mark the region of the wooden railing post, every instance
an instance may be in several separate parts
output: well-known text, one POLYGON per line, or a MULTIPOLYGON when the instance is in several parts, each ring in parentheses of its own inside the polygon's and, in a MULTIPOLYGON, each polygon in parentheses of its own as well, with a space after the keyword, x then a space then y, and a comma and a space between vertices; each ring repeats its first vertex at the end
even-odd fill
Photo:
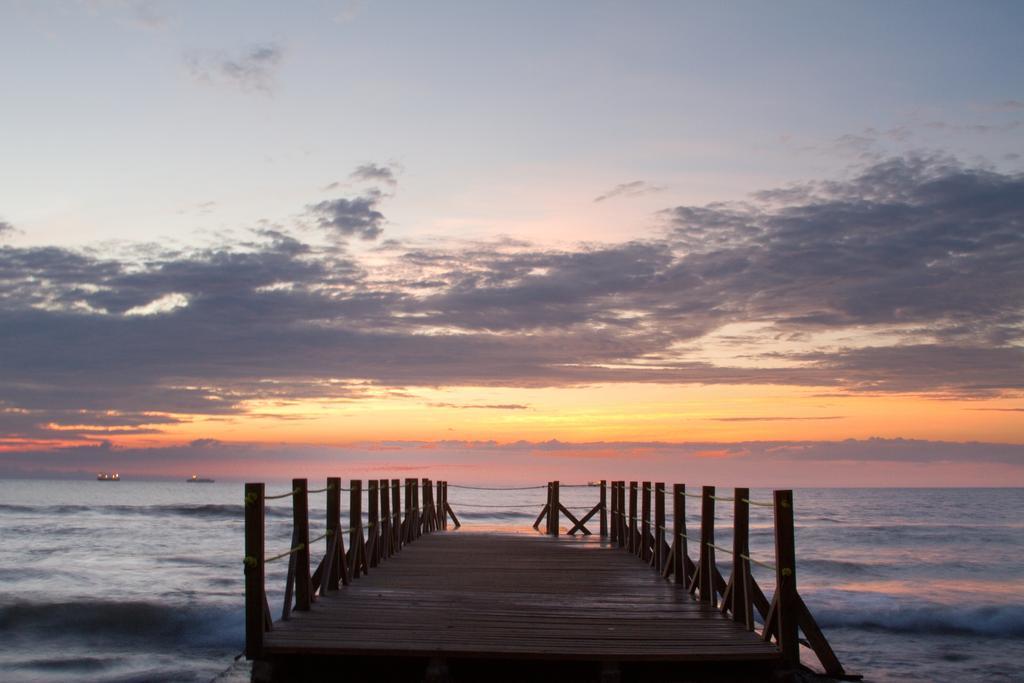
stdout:
POLYGON ((447 530, 447 525, 446 521, 447 516, 444 504, 445 503, 443 491, 443 481, 440 480, 436 482, 436 490, 435 513, 436 527, 440 530, 447 530))
POLYGON ((246 634, 245 653, 248 660, 262 656, 264 633, 266 628, 265 570, 264 562, 265 550, 265 485, 261 483, 246 483, 244 499, 245 505, 245 555, 244 566, 245 588, 245 614, 246 634))
POLYGON ((618 515, 617 502, 617 481, 612 480, 611 485, 610 496, 611 502, 610 519, 611 523, 610 530, 610 541, 613 546, 617 546, 618 542, 618 532, 617 519, 618 515))
POLYGON ((672 560, 674 579, 676 585, 686 586, 686 570, 684 559, 686 555, 685 520, 685 484, 673 484, 673 529, 672 560))
POLYGON ((375 479, 370 479, 368 483, 368 530, 367 528, 369 563, 370 567, 376 567, 379 563, 380 552, 379 541, 379 499, 378 486, 379 482, 375 479))
POLYGON ((393 519, 392 532, 394 539, 394 545, 393 552, 396 553, 400 551, 403 544, 402 527, 401 493, 400 489, 401 485, 401 479, 391 479, 392 510, 393 519))
POLYGON ((292 480, 293 494, 293 513, 294 537, 296 544, 300 548, 295 554, 295 609, 299 611, 309 610, 312 600, 309 539, 308 498, 308 481, 304 478, 292 480))
POLYGON ((607 481, 603 479, 600 482, 600 517, 599 519, 600 531, 601 538, 608 537, 609 531, 608 527, 607 500, 607 481))
POLYGON ((618 484, 618 547, 629 550, 630 546, 629 531, 627 527, 626 492, 626 480, 621 480, 618 484))
POLYGON ((665 534, 665 486, 663 482, 656 482, 654 485, 654 495, 655 493, 654 506, 655 509, 653 531, 654 529, 654 552, 653 556, 655 569, 660 572, 664 570, 665 556, 664 542, 665 534))
POLYGON ((701 535, 699 554, 699 585, 700 601, 704 603, 717 604, 715 593, 715 565, 714 550, 711 546, 715 540, 714 528, 715 522, 715 486, 704 486, 702 490, 701 535))
POLYGON ((388 559, 393 553, 391 528, 390 483, 388 479, 381 479, 378 483, 378 490, 380 505, 379 537, 380 545, 380 559, 388 559))
POLYGON ((413 478, 410 481, 412 496, 412 507, 411 509, 413 520, 411 531, 413 540, 418 539, 420 535, 420 521, 421 515, 419 495, 419 488, 417 479, 413 478))
POLYGON ((557 479, 551 482, 551 493, 552 497, 551 504, 551 508, 549 512, 549 518, 551 521, 551 535, 555 536, 559 536, 560 530, 560 490, 559 492, 560 483, 557 479))
POLYGON ((730 608, 733 621, 744 624, 748 631, 752 631, 754 626, 750 590, 750 561, 743 556, 749 556, 749 488, 736 488, 734 492, 733 535, 733 568, 730 591, 730 608))
MULTIPOLYGON (((341 479, 337 477, 328 477, 327 482, 326 503, 326 529, 330 534, 327 539, 329 549, 333 549, 336 554, 340 540, 341 488, 341 479)), ((331 558, 329 574, 320 581, 330 590, 338 590, 341 577, 341 568, 339 558, 336 556, 331 558)))
POLYGON ((361 554, 365 552, 362 525, 362 480, 350 480, 350 531, 349 564, 353 577, 358 578, 361 572, 365 574, 365 568, 361 554))
POLYGON ((403 543, 408 545, 412 540, 413 513, 412 480, 409 478, 405 478, 404 484, 405 515, 403 523, 403 543))
POLYGON ((640 535, 641 539, 639 556, 645 562, 649 561, 651 556, 650 532, 651 520, 651 496, 652 488, 650 480, 642 483, 641 499, 642 503, 641 510, 641 531, 640 535))
POLYGON ((795 543, 793 501, 792 490, 776 490, 774 494, 774 507, 776 566, 777 634, 779 646, 784 662, 793 667, 799 666, 799 642, 798 637, 799 615, 799 604, 795 568, 795 543))
POLYGON ((430 488, 428 478, 423 478, 417 484, 421 491, 422 501, 421 505, 422 509, 419 521, 419 527, 421 534, 429 533, 430 529, 429 522, 430 513, 429 506, 429 496, 430 488))
POLYGON ((632 480, 629 484, 629 511, 628 528, 627 532, 628 536, 627 550, 635 554, 638 552, 637 525, 637 482, 632 480))

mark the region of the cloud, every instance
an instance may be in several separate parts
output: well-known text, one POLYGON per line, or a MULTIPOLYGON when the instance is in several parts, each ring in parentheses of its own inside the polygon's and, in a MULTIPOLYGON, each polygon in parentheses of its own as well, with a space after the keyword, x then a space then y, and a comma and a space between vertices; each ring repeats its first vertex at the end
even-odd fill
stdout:
POLYGON ((258 92, 271 93, 275 87, 275 75, 285 53, 280 46, 270 43, 253 46, 235 55, 229 55, 222 52, 201 51, 190 53, 185 56, 185 63, 194 79, 203 83, 224 85, 236 88, 244 92, 258 92))
POLYGON ((846 416, 808 416, 804 417, 784 416, 739 416, 733 417, 708 418, 714 421, 731 422, 749 422, 772 421, 806 421, 835 420, 844 419, 846 416))
POLYGON ((595 198, 593 202, 601 202, 612 198, 621 197, 635 197, 664 191, 666 188, 662 186, 657 186, 642 180, 638 180, 617 185, 613 188, 595 198))
POLYGON ((504 410, 528 410, 529 406, 521 404, 457 404, 441 402, 436 402, 427 404, 431 407, 451 408, 460 409, 481 409, 504 410))
POLYGON ((0 456, 0 477, 93 478, 97 470, 117 471, 131 479, 150 476, 177 477, 197 471, 222 479, 279 477, 283 467, 315 479, 336 475, 339 467, 355 479, 375 477, 379 472, 429 469, 435 477, 461 482, 516 481, 534 485, 550 477, 572 482, 584 460, 599 477, 673 481, 683 471, 689 483, 736 484, 737 463, 742 463, 743 485, 773 486, 813 485, 842 476, 847 484, 890 486, 894 470, 921 485, 1013 485, 1024 481, 1024 445, 871 438, 841 441, 651 442, 517 442, 505 444, 485 441, 391 442, 358 443, 340 447, 292 446, 283 451, 278 447, 200 439, 188 444, 148 448, 117 448, 108 439, 94 444, 44 449, 13 449, 0 456))
POLYGON ((365 240, 374 240, 383 232, 384 216, 377 208, 381 195, 378 191, 372 190, 363 195, 353 198, 340 198, 322 201, 308 206, 308 210, 314 217, 318 225, 339 236, 357 236, 365 240))
POLYGON ((1 219, 0 220, 0 236, 6 233, 14 232, 14 226, 10 223, 1 219))
POLYGON ((354 180, 366 182, 378 182, 393 186, 397 185, 397 180, 392 166, 383 166, 373 163, 367 163, 359 166, 351 173, 350 177, 354 180))
MULTIPOLYGON (((869 166, 841 181, 829 180, 752 195, 746 202, 672 207, 662 212, 666 230, 645 240, 557 249, 517 241, 393 243, 367 261, 336 244, 315 248, 283 230, 263 230, 230 245, 190 250, 150 247, 113 253, 52 247, 0 247, 0 433, 12 438, 97 439, 89 430, 150 430, 198 415, 221 417, 249 412, 253 400, 356 399, 425 386, 559 387, 613 382, 786 385, 824 388, 830 393, 913 393, 942 399, 1013 395, 1024 391, 1024 177, 931 157, 900 157, 869 166), (723 345, 714 339, 731 325, 755 325, 756 330, 723 345)), ((376 239, 384 222, 375 193, 309 205, 306 214, 334 235, 376 239)))

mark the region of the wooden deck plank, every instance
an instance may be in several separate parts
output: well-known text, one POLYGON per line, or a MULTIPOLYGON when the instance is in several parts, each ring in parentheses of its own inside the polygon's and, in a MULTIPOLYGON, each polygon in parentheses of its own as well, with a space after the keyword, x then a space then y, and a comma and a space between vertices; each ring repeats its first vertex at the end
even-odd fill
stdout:
POLYGON ((594 536, 587 539, 460 531, 424 535, 345 588, 318 599, 310 612, 294 612, 290 621, 277 623, 264 639, 264 651, 272 656, 287 654, 474 657, 634 661, 714 661, 779 660, 779 651, 708 605, 700 603, 629 554, 594 536))

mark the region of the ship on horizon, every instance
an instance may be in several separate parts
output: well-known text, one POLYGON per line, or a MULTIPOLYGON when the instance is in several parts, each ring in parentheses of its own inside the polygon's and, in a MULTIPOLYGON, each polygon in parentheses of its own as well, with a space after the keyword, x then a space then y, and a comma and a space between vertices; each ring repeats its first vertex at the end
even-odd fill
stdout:
POLYGON ((119 473, 115 472, 110 474, 104 472, 100 472, 97 476, 97 481, 120 481, 119 473))
POLYGON ((187 484, 188 483, 214 483, 215 480, 210 478, 202 478, 197 474, 193 474, 190 478, 185 480, 187 484))

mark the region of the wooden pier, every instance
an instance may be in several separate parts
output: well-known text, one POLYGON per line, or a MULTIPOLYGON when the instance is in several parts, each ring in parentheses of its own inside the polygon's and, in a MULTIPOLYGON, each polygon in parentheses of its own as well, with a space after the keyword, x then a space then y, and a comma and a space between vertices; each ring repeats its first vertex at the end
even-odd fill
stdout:
POLYGON ((296 478, 290 492, 267 497, 263 484, 246 484, 246 655, 254 661, 253 680, 570 681, 784 680, 801 671, 801 640, 831 676, 849 679, 796 590, 792 492, 776 490, 773 501, 751 501, 746 488, 725 499, 706 486, 697 495, 676 484, 671 489, 674 513, 666 526, 666 490, 662 483, 600 482, 597 504, 578 518, 560 502, 560 482, 548 482, 547 499, 534 525, 537 534, 458 531, 459 521, 447 499, 448 482, 408 479, 392 480, 357 481, 344 488, 337 477, 315 493, 327 494, 327 517, 322 535, 309 539, 308 482, 296 478), (771 505, 775 514, 776 584, 769 599, 751 575, 750 562, 770 565, 749 556, 749 505, 771 505), (293 547, 275 555, 266 555, 264 545, 264 500, 291 496, 293 503, 293 547), (290 564, 280 620, 274 621, 266 599, 264 565, 285 559, 290 564), (733 503, 733 548, 714 545, 715 502, 723 500, 733 503), (699 536, 689 534, 685 525, 686 497, 700 498, 702 522, 699 536), (732 555, 730 576, 721 575, 714 551, 732 555), (339 496, 350 494, 348 524, 342 527, 339 496), (310 553, 311 541, 326 546, 324 553, 310 553))

